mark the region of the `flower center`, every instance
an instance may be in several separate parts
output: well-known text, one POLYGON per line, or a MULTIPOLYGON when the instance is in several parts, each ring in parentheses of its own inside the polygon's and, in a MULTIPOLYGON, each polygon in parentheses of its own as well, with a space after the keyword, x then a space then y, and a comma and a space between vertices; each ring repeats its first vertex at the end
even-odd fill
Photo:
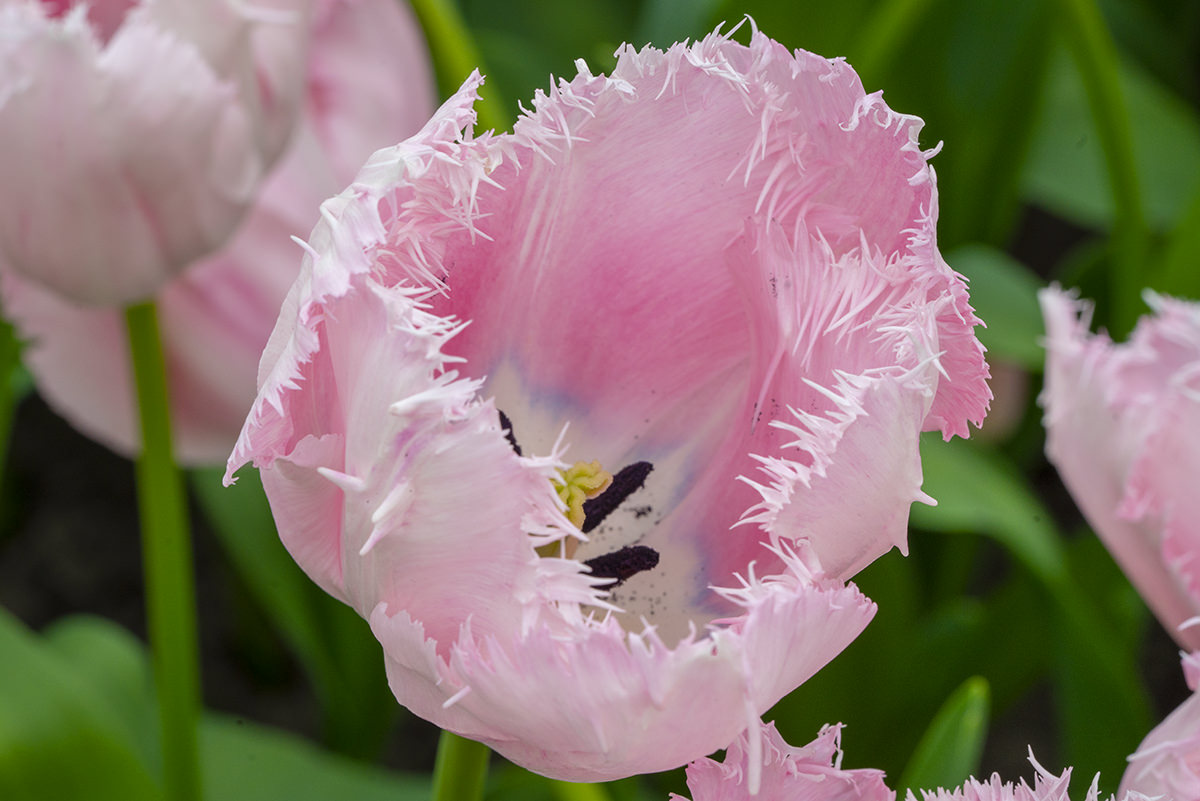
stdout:
MULTIPOLYGON (((566 507, 566 517, 583 534, 595 529, 631 495, 643 487, 653 467, 650 462, 640 461, 627 465, 614 475, 604 470, 598 460, 587 462, 579 461, 568 468, 559 470, 559 477, 552 479, 556 492, 566 507)), ((645 545, 627 545, 616 550, 584 561, 595 577, 613 579, 608 588, 616 587, 636 574, 655 568, 659 561, 659 552, 645 545)), ((540 556, 573 558, 581 540, 577 537, 568 535, 565 541, 541 546, 536 550, 540 556)), ((500 410, 499 419, 505 436, 517 456, 522 455, 511 420, 500 410)))
POLYGON ((569 468, 560 471, 560 479, 554 481, 557 494, 567 507, 566 516, 577 528, 583 529, 587 516, 584 502, 598 497, 613 484, 613 476, 602 468, 598 461, 586 462, 579 461, 569 468))

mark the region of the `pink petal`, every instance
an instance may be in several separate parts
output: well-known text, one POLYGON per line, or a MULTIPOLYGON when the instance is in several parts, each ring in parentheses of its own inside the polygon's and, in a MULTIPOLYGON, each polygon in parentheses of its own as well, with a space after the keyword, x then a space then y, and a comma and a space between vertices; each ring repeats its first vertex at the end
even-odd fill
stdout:
POLYGON ((1200 629, 1179 627, 1200 612, 1200 527, 1200 504, 1191 478, 1200 473, 1200 311, 1193 305, 1161 298, 1158 316, 1143 318, 1129 343, 1115 346, 1106 336, 1089 334, 1090 306, 1059 290, 1050 288, 1040 295, 1047 328, 1046 388, 1043 395, 1048 455, 1085 516, 1150 607, 1182 646, 1200 648, 1200 629))
POLYGON ((526 636, 476 636, 473 617, 447 660, 412 660, 425 633, 415 628, 405 613, 389 617, 382 604, 371 616, 372 628, 385 647, 390 684, 400 701, 418 714, 466 736, 480 740, 519 765, 568 781, 603 781, 633 773, 658 772, 724 746, 757 715, 752 710, 768 708, 793 687, 811 676, 860 632, 875 610, 854 588, 813 584, 793 574, 752 586, 753 597, 735 627, 715 630, 668 647, 651 628, 638 634, 624 631, 613 618, 557 635, 553 625, 542 625, 526 636))
POLYGON ((1134 754, 1129 757, 1129 765, 1121 781, 1120 794, 1140 794, 1151 798, 1200 799, 1200 695, 1193 694, 1147 735, 1134 754))
POLYGON ((1193 652, 1187 653, 1182 653, 1181 656, 1182 665, 1186 681, 1189 688, 1194 691, 1200 688, 1200 652, 1193 652))
POLYGON ((438 725, 484 741, 520 764, 560 778, 596 780, 673 767, 722 746, 857 636, 875 607, 841 579, 903 541, 908 506, 921 495, 918 432, 960 433, 987 408, 986 368, 961 280, 939 259, 934 242, 935 188, 913 119, 892 113, 843 63, 788 51, 755 31, 749 48, 719 34, 664 52, 623 48, 612 78, 581 73, 538 97, 511 134, 473 136, 476 75, 413 138, 371 157, 347 191, 323 203, 301 275, 288 296, 259 368, 259 394, 229 463, 229 473, 251 459, 262 471, 289 547, 308 573, 367 616, 384 647, 392 688, 401 702, 438 725), (646 484, 586 536, 566 519, 550 481, 569 456, 616 469, 636 461, 654 464, 646 484), (632 544, 659 554, 658 565, 610 588, 586 563, 632 544), (502 429, 510 424, 522 451, 511 448, 502 429))
MULTIPOLYGON (((264 185, 244 225, 224 250, 199 262, 163 289, 157 299, 167 358, 178 456, 187 464, 215 463, 227 456, 253 397, 258 363, 281 302, 298 271, 302 250, 289 238, 305 232, 320 201, 350 181, 357 163, 374 149, 417 129, 431 106, 431 80, 410 14, 391 0, 338 0, 322 4, 314 25, 306 112, 285 155, 264 185), (359 75, 367 66, 388 85, 358 84, 359 75), (358 113, 362 105, 375 109, 369 116, 358 113), (327 101, 330 92, 341 99, 335 105, 327 101), (352 116, 356 134, 346 135, 352 116)), ((7 313, 30 344, 24 356, 42 395, 82 432, 121 453, 132 456, 138 448, 123 319, 118 311, 77 305, 6 269, 0 269, 0 283, 7 313)))
MULTIPOLYGON (((896 794, 885 786, 883 771, 869 769, 841 770, 840 725, 823 727, 815 740, 804 747, 790 747, 779 734, 772 723, 756 723, 729 745, 723 764, 710 759, 698 760, 687 767, 687 782, 694 801, 893 801, 896 794)), ((679 796, 672 795, 675 801, 688 801, 679 796)))
POLYGON ((195 4, 164 0, 129 11, 109 41, 99 43, 79 5, 61 19, 48 18, 37 2, 6 3, 0 11, 0 149, 6 154, 5 191, 0 197, 0 251, 13 269, 79 303, 114 306, 146 298, 193 260, 223 244, 252 200, 292 125, 300 86, 294 77, 305 48, 305 2, 288 2, 272 20, 244 18, 222 3, 195 4), (275 68, 287 73, 278 85, 264 78, 275 68), (254 50, 257 38, 270 41, 265 53, 254 50))
MULTIPOLYGON (((1069 801, 1070 797, 1068 793, 1072 769, 1065 768, 1061 775, 1056 776, 1040 765, 1030 751, 1029 759, 1035 770, 1035 781, 1032 787, 1023 779, 1016 783, 1003 781, 998 774, 994 774, 987 780, 982 782, 972 777, 960 787, 951 789, 920 790, 922 801, 1069 801)), ((1093 779, 1085 796, 1086 801, 1100 801, 1098 785, 1099 777, 1098 773, 1093 779)), ((1119 795, 1122 801, 1150 801, 1139 794, 1127 792, 1123 788, 1119 795)), ((906 801, 916 801, 916 797, 910 789, 906 801)), ((1116 797, 1110 796, 1109 801, 1116 797)))
MULTIPOLYGON (((688 766, 688 785, 696 801, 826 801, 832 799, 891 801, 896 795, 884 785, 882 772, 875 770, 841 770, 840 726, 825 726, 815 741, 802 748, 792 748, 776 733, 773 724, 756 724, 730 745, 723 764, 705 758, 688 766)), ((1026 781, 1006 782, 996 773, 983 782, 971 777, 958 788, 918 791, 923 801, 1069 801, 1070 767, 1056 777, 1037 762, 1030 752, 1029 760, 1036 771, 1032 788, 1026 781)), ((1144 795, 1122 786, 1121 801, 1148 801, 1144 795)), ((1085 795, 1086 801, 1099 801, 1098 776, 1093 779, 1085 795)), ((1159 784, 1151 789, 1169 798, 1193 798, 1196 794, 1164 792, 1159 784)), ((910 789, 905 801, 916 801, 917 795, 910 789)), ((688 801, 678 796, 672 796, 673 801, 688 801)))

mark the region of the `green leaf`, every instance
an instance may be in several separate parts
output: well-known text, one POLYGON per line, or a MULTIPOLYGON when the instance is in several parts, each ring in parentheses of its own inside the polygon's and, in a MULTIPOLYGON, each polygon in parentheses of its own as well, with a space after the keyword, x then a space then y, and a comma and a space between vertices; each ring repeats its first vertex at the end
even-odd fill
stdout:
POLYGON ((142 762, 122 723, 109 719, 107 705, 80 675, 86 663, 67 663, 8 614, 0 610, 0 736, 0 798, 10 801, 87 798, 91 801, 156 801, 163 798, 161 788, 142 762))
POLYGON ((1200 186, 1196 186, 1196 191, 1168 238, 1157 268, 1149 277, 1147 284, 1155 290, 1178 297, 1200 299, 1200 186))
POLYGON ((265 608, 315 680, 320 680, 336 672, 321 632, 314 607, 313 584, 291 558, 278 538, 273 518, 256 470, 242 469, 234 486, 222 487, 223 468, 204 468, 191 471, 189 476, 192 490, 214 529, 226 553, 258 602, 265 608))
MULTIPOLYGON (((1067 219, 1089 227, 1106 229, 1112 226, 1114 209, 1095 126, 1078 72, 1070 60, 1060 53, 1052 62, 1047 98, 1038 120, 1034 145, 1022 179, 1026 198, 1067 219)), ((1137 67, 1124 62, 1120 82, 1130 110, 1135 157, 1147 220, 1156 229, 1168 228, 1179 217, 1200 186, 1200 122, 1194 110, 1137 67)))
POLYGON ((535 89, 546 89, 551 75, 568 78, 575 76, 575 59, 584 58, 594 71, 608 71, 614 63, 612 56, 618 45, 632 37, 638 10, 633 0, 575 0, 569 3, 549 3, 527 0, 497 3, 492 0, 463 0, 461 4, 465 22, 474 35, 486 63, 509 97, 529 105, 535 89))
POLYGON ((947 263, 970 280, 971 303, 987 327, 977 330, 980 339, 989 352, 989 358, 1000 358, 1036 372, 1042 371, 1045 354, 1040 342, 1045 330, 1036 294, 1044 284, 1031 270, 1001 250, 985 245, 967 245, 946 254, 947 263))
POLYGON ((156 734, 158 719, 153 697, 152 678, 143 643, 121 626, 107 619, 85 615, 79 615, 58 620, 44 631, 42 645, 48 655, 54 655, 66 665, 73 666, 78 680, 86 686, 102 709, 106 722, 119 727, 127 742, 133 745, 142 761, 157 776, 161 768, 161 756, 156 734))
POLYGON ((975 446, 969 441, 957 439, 945 443, 934 433, 922 435, 921 450, 925 491, 938 500, 937 507, 914 505, 911 514, 912 525, 932 531, 985 534, 999 541, 1047 585, 1062 585, 1064 578, 1064 560, 1057 531, 1052 523, 1052 517, 1021 479, 1018 471, 999 454, 975 446))
POLYGON ((951 788, 960 784, 977 771, 988 728, 990 694, 988 682, 979 675, 966 680, 943 704, 924 733, 916 750, 901 777, 899 787, 913 789, 951 788))
POLYGON ((341 798, 364 801, 426 801, 430 794, 429 777, 393 774, 322 750, 301 738, 225 716, 208 715, 201 730, 205 796, 212 801, 261 801, 265 799, 287 799, 291 801, 324 801, 341 798))
POLYGON ((1150 703, 1137 666, 1141 629, 1147 613, 1132 617, 1129 607, 1131 589, 1127 580, 1112 564, 1098 565, 1096 557, 1102 555, 1093 538, 1068 550, 1068 566, 1075 592, 1061 597, 1052 617, 1056 635, 1051 639, 1056 687, 1056 713, 1061 735, 1064 763, 1073 765, 1077 776, 1091 776, 1099 772, 1105 789, 1102 798, 1115 790, 1126 765, 1126 756, 1134 751, 1153 723, 1150 703))
POLYGON ((764 719, 774 720, 784 738, 793 743, 807 743, 825 723, 844 722, 855 762, 897 774, 914 748, 919 732, 906 722, 926 718, 934 712, 934 699, 940 699, 962 679, 956 674, 944 685, 945 654, 933 654, 933 660, 928 662, 925 651, 914 656, 914 643, 924 643, 925 635, 938 628, 942 644, 955 637, 949 631, 968 623, 961 615, 947 617, 927 628, 925 619, 918 616, 919 597, 924 583, 918 560, 893 553, 878 559, 855 577, 855 584, 879 605, 877 614, 867 629, 828 665, 777 704, 764 719))
MULTIPOLYGON (((712 30, 712 19, 722 0, 648 0, 642 6, 633 41, 638 46, 650 42, 661 48, 665 48, 678 41, 700 38, 712 30)), ((734 18, 731 23, 738 21, 734 18)))
MULTIPOLYGON (((0 797, 6 801, 85 798, 118 801, 162 800, 162 793, 146 765, 157 761, 156 718, 146 650, 133 636, 115 624, 96 618, 76 617, 57 622, 42 638, 27 632, 21 624, 0 611, 0 747, 0 797), (150 760, 144 752, 138 743, 150 743, 150 760)), ((395 774, 329 753, 299 737, 228 716, 209 713, 202 722, 200 733, 204 796, 213 801, 259 801, 284 797, 292 801, 324 801, 330 798, 353 798, 357 801, 403 801, 429 798, 429 777, 395 774)))

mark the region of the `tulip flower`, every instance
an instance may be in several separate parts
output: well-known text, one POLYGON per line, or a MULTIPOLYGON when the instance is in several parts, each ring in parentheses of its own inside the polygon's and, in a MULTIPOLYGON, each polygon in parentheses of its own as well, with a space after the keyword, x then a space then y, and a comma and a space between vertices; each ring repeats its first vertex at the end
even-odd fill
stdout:
MULTIPOLYGON (((896 794, 885 785, 883 771, 872 769, 843 770, 841 766, 840 725, 823 727, 815 740, 804 747, 796 748, 789 746, 778 733, 772 723, 751 726, 729 747, 722 764, 707 758, 691 763, 687 769, 687 782, 693 801, 843 801, 894 801, 896 794)), ((683 797, 672 794, 672 801, 688 801, 683 797)))
MULTIPOLYGON (((374 149, 418 130, 433 108, 432 78, 420 32, 406 8, 392 0, 333 0, 316 4, 302 113, 288 149, 262 187, 244 225, 222 250, 200 261, 162 288, 158 296, 179 460, 188 464, 215 464, 226 458, 254 396, 257 365, 284 296, 298 273, 301 251, 289 237, 306 234, 319 203, 349 183, 361 163, 374 149)), ((124 319, 118 310, 81 306, 7 269, 0 269, 0 283, 6 312, 29 343, 23 358, 46 400, 81 432, 130 457, 139 449, 124 319)))
POLYGON ((124 305, 147 298, 190 263, 224 244, 254 199, 273 162, 283 152, 300 109, 309 25, 310 0, 269 0, 255 3, 197 2, 190 0, 98 0, 92 4, 11 0, 0 5, 0 150, 5 159, 3 188, 0 192, 0 255, 12 270, 77 303, 100 306, 124 305))
POLYGON ((1200 627, 1181 625, 1200 613, 1200 497, 1196 492, 1195 477, 1200 474, 1200 305, 1146 293, 1155 315, 1142 318, 1127 344, 1114 344, 1107 336, 1088 332, 1092 306, 1054 287, 1040 293, 1047 334, 1047 363, 1043 402, 1047 435, 1047 453, 1082 512, 1146 602, 1179 643, 1190 650, 1200 648, 1200 627))
MULTIPOLYGON (((1018 783, 1006 782, 997 774, 993 774, 989 780, 982 782, 972 777, 961 786, 954 789, 920 790, 921 801, 1069 801, 1069 785, 1072 771, 1068 767, 1058 776, 1045 769, 1034 758, 1031 751, 1029 759, 1036 771, 1034 784, 1031 788, 1023 779, 1018 783)), ((1100 801, 1098 773, 1093 779, 1084 797, 1086 801, 1100 801)), ((1146 797, 1136 792, 1127 792, 1123 789, 1117 796, 1109 796, 1108 801, 1119 797, 1122 801, 1150 801, 1146 797)), ((905 801, 917 801, 917 796, 910 789, 905 801)))
POLYGON ((1133 792, 1148 796, 1183 800, 1200 798, 1200 694, 1197 693, 1195 666, 1198 654, 1183 655, 1183 667, 1193 694, 1151 731, 1129 758, 1129 765, 1122 779, 1120 793, 1133 792))
POLYGON ((323 204, 300 277, 288 295, 261 365, 259 394, 229 462, 229 474, 251 459, 259 468, 285 545, 313 580, 367 618, 383 647, 391 687, 401 704, 450 731, 484 743, 525 767, 560 779, 594 781, 675 767, 722 747, 853 640, 875 609, 845 578, 894 546, 904 548, 908 507, 922 494, 918 438, 924 428, 962 436, 987 410, 986 370, 964 284, 935 249, 935 179, 916 140, 921 121, 892 112, 843 62, 788 50, 755 30, 747 47, 718 32, 690 45, 621 50, 612 76, 579 73, 536 97, 511 134, 473 133, 473 105, 481 79, 473 75, 416 137, 372 156, 348 190, 323 204))
MULTIPOLYGON (((840 726, 825 726, 815 741, 802 748, 791 748, 779 735, 772 724, 759 724, 741 735, 729 748, 723 763, 704 758, 687 766, 687 783, 696 801, 893 801, 896 794, 885 785, 882 771, 867 769, 841 770, 840 726)), ((949 789, 907 791, 906 801, 940 801, 1069 801, 1070 767, 1057 776, 1039 764, 1030 752, 1029 759, 1035 770, 1034 784, 1006 782, 996 773, 984 782, 970 777, 961 786, 949 789)), ((1122 801, 1147 801, 1140 788, 1129 791, 1123 786, 1119 794, 1122 801)), ((1098 775, 1093 779, 1085 797, 1086 801, 1099 801, 1098 775)), ((1195 798, 1195 793, 1170 795, 1169 790, 1164 798, 1195 798)), ((674 794, 671 801, 688 801, 674 794)))

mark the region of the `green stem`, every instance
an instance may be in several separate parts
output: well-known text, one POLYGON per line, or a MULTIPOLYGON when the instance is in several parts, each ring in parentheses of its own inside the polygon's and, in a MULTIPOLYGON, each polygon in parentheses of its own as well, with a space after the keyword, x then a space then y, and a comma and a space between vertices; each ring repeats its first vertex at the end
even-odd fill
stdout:
POLYGON ((609 795, 601 784, 573 783, 555 780, 550 780, 552 794, 557 801, 609 801, 609 795))
POLYGON ((172 801, 197 801, 201 798, 196 727, 200 702, 196 614, 191 546, 182 479, 173 458, 166 377, 155 306, 148 302, 129 307, 126 314, 141 426, 142 449, 136 463, 139 509, 141 521, 148 625, 159 711, 166 797, 172 801))
POLYGON ((433 801, 478 801, 482 799, 490 751, 486 746, 443 730, 439 742, 433 777, 433 801))
POLYGON ((1110 330, 1119 339, 1131 329, 1139 314, 1143 270, 1147 267, 1148 233, 1135 160, 1131 120, 1121 87, 1117 49, 1095 0, 1059 0, 1068 41, 1083 80, 1106 165, 1115 214, 1112 233, 1114 268, 1110 284, 1110 330))
MULTIPOLYGON (((484 70, 479 51, 453 0, 411 0, 411 5, 425 33, 438 78, 439 88, 444 97, 453 94, 474 69, 484 70)), ((493 84, 489 91, 483 92, 475 105, 478 130, 505 131, 511 124, 512 118, 499 98, 500 93, 493 84)))

